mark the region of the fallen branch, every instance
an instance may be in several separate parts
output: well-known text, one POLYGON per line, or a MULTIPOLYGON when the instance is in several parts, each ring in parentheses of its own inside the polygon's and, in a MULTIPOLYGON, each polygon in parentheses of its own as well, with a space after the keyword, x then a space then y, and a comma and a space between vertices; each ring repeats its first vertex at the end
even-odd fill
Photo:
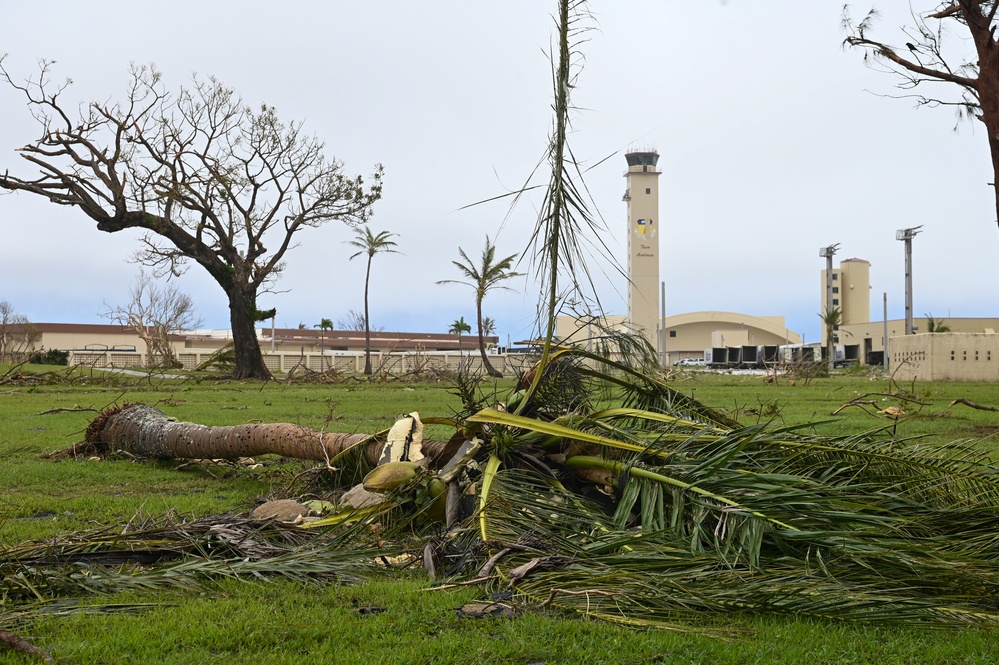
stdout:
POLYGON ((40 657, 44 662, 55 663, 55 659, 45 650, 35 646, 26 640, 13 633, 0 629, 0 643, 16 651, 30 655, 40 657))
POLYGON ((964 398, 957 398, 947 405, 949 408, 957 404, 963 404, 974 409, 983 410, 993 412, 999 412, 999 408, 995 407, 977 404, 970 401, 964 398))
POLYGON ((601 596, 612 598, 616 596, 623 595, 619 592, 612 592, 596 589, 574 591, 565 589, 553 588, 550 592, 548 599, 543 602, 539 607, 545 607, 551 605, 558 594, 575 596, 582 595, 588 596, 592 595, 601 596))
POLYGON ((855 406, 862 409, 870 415, 876 417, 880 415, 887 415, 894 416, 895 414, 889 413, 885 414, 883 410, 876 409, 872 412, 867 410, 864 405, 876 407, 878 400, 866 399, 867 398, 874 397, 889 398, 922 406, 926 406, 926 403, 915 397, 910 397, 902 394, 894 393, 872 392, 857 397, 843 404, 829 415, 836 415, 844 409, 851 406, 855 406))
POLYGON ((69 408, 53 408, 40 412, 35 415, 45 415, 64 412, 91 412, 100 413, 99 409, 87 407, 73 407, 69 408))
POLYGON ((852 400, 843 404, 832 412, 830 415, 836 415, 846 408, 853 406, 860 408, 871 415, 876 415, 866 409, 865 405, 873 406, 876 402, 872 400, 852 400))
POLYGON ((480 584, 499 579, 499 575, 490 575, 483 577, 477 577, 473 579, 461 582, 440 585, 426 588, 424 591, 437 591, 463 587, 466 586, 480 584))

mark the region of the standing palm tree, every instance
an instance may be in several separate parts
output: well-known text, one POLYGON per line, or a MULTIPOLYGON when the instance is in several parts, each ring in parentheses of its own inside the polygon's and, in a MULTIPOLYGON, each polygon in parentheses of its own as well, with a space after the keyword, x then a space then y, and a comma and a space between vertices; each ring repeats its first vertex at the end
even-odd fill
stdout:
POLYGON ((501 377, 502 373, 495 369, 489 361, 485 351, 483 318, 482 313, 482 302, 487 292, 494 288, 510 289, 500 283, 523 274, 512 271, 512 267, 516 254, 497 260, 495 254, 495 248, 487 235, 480 261, 478 265, 470 259, 463 249, 458 248, 463 261, 452 261, 466 279, 462 280, 441 280, 436 284, 461 284, 472 287, 475 291, 477 323, 478 345, 484 368, 489 376, 501 377))
POLYGON ((459 348, 459 353, 461 353, 461 335, 471 331, 471 326, 466 322, 463 317, 463 316, 453 322, 448 330, 448 334, 455 334, 458 336, 459 348))
POLYGON ((825 314, 819 314, 826 329, 827 359, 829 372, 834 369, 835 361, 835 346, 834 344, 835 332, 839 327, 842 321, 842 310, 838 307, 826 310, 825 314))
POLYGON ((484 317, 482 325, 483 334, 487 336, 493 335, 496 333, 497 329, 495 320, 490 317, 484 317))
POLYGON ((374 255, 378 253, 399 253, 392 249, 397 244, 389 238, 398 235, 384 230, 374 235, 366 224, 365 226, 355 228, 356 237, 347 243, 359 249, 356 253, 350 256, 351 260, 359 256, 367 255, 367 262, 364 295, 365 361, 364 375, 372 374, 370 355, 371 351, 370 334, 369 300, 368 296, 371 266, 374 255))
POLYGON ((320 367, 321 371, 325 371, 324 341, 325 332, 333 329, 333 324, 330 318, 323 318, 320 323, 313 326, 320 329, 321 334, 320 341, 320 367))
POLYGON ((935 319, 931 313, 925 315, 927 322, 927 332, 932 333, 942 333, 951 332, 950 327, 945 323, 944 319, 935 319))

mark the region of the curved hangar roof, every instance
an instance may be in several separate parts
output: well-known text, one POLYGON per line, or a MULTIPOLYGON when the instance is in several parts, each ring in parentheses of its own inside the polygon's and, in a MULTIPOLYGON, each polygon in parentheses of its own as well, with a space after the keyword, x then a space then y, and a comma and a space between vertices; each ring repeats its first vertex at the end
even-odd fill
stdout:
POLYGON ((783 316, 773 316, 763 317, 734 312, 716 311, 699 311, 679 314, 667 315, 666 322, 666 329, 674 329, 684 326, 695 326, 702 327, 709 326, 714 330, 727 330, 744 328, 757 330, 771 335, 780 340, 786 340, 793 344, 801 343, 800 335, 788 329, 783 316))

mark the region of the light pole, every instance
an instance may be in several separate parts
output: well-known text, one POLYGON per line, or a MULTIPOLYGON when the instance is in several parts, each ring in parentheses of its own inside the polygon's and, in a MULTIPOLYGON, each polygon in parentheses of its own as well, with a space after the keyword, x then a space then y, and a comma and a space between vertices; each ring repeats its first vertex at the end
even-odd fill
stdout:
POLYGON ((832 284, 833 268, 833 257, 839 247, 839 242, 826 247, 820 248, 819 253, 820 257, 826 258, 826 289, 825 310, 822 315, 826 336, 826 341, 828 352, 828 370, 833 371, 835 363, 835 354, 833 342, 833 337, 832 326, 827 323, 827 319, 831 316, 833 288, 832 284))
POLYGON ((905 335, 910 335, 914 333, 912 306, 912 238, 919 233, 922 225, 896 231, 896 240, 903 241, 905 250, 905 335))
POLYGON ((665 282, 661 282, 661 296, 660 300, 661 310, 660 333, 660 341, 661 361, 663 368, 669 365, 668 361, 667 342, 666 319, 665 282))

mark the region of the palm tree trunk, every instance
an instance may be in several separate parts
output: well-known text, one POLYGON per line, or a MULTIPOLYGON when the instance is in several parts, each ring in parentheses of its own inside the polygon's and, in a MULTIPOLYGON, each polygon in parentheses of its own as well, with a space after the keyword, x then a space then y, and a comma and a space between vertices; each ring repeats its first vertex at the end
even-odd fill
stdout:
MULTIPOLYGON (((236 425, 215 427, 176 421, 158 409, 142 404, 132 404, 103 412, 87 426, 86 441, 101 451, 124 451, 140 456, 164 459, 230 459, 268 454, 274 454, 306 460, 327 461, 357 445, 365 445, 364 456, 371 466, 377 465, 384 443, 367 434, 330 433, 285 423, 236 425)), ((452 447, 441 441, 423 441, 424 454, 431 459, 431 466, 441 466, 452 447)))
POLYGON ((482 296, 477 298, 476 306, 477 308, 477 323, 478 345, 484 369, 488 376, 496 378, 500 378, 504 375, 495 369, 489 361, 486 353, 483 332, 482 301, 482 296))
POLYGON ((364 295, 365 329, 365 362, 364 375, 372 375, 371 354, 370 331, 369 306, 369 292, 370 270, 373 256, 369 253, 367 265, 364 295))

